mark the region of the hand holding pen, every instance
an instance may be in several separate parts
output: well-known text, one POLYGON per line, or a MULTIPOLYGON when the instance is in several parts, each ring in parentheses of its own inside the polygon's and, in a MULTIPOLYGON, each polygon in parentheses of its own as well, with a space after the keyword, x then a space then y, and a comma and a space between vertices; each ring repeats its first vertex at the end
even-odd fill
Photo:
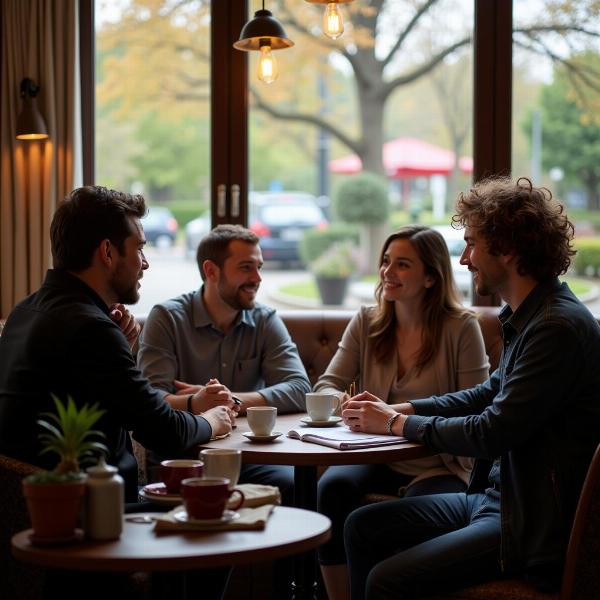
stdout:
POLYGON ((222 384, 215 378, 211 378, 204 386, 200 385, 194 385, 176 380, 175 384, 177 391, 177 395, 186 395, 190 396, 190 401, 193 407, 193 412, 197 414, 206 411, 215 406, 223 405, 237 413, 239 410, 239 404, 233 400, 232 393, 226 386, 222 384))
POLYGON ((343 410, 345 404, 353 398, 357 394, 356 382, 352 381, 348 389, 344 393, 341 398, 341 401, 339 411, 343 410))

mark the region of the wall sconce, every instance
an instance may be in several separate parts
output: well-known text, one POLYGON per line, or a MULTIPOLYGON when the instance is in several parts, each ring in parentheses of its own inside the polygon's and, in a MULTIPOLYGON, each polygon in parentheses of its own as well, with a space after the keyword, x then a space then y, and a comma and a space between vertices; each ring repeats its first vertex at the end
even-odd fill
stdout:
POLYGON ((16 138, 22 140, 38 140, 47 139, 48 136, 46 124, 37 106, 37 102, 36 97, 40 88, 31 78, 26 78, 21 81, 20 90, 20 94, 23 99, 23 107, 17 119, 16 138))
POLYGON ((305 0, 312 4, 326 4, 326 8, 323 17, 323 33, 327 36, 334 40, 340 37, 344 31, 343 19, 338 6, 339 4, 352 2, 354 0, 305 0))
POLYGON ((271 12, 265 9, 263 0, 262 9, 255 12, 254 18, 246 23, 242 29, 238 40, 233 44, 234 48, 243 51, 260 51, 260 56, 258 66, 258 79, 268 84, 276 80, 278 75, 278 67, 272 51, 292 47, 295 43, 289 39, 281 23, 274 18, 271 12))

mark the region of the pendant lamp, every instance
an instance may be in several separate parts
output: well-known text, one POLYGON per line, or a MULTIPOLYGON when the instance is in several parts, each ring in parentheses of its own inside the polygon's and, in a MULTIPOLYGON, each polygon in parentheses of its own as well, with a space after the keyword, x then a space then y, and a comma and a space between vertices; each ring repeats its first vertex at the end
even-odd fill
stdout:
POLYGON ((242 29, 239 39, 233 44, 234 48, 243 51, 260 51, 260 56, 258 66, 258 79, 268 84, 276 80, 278 75, 278 67, 272 51, 292 47, 295 43, 289 39, 281 23, 274 18, 271 12, 265 9, 263 0, 262 9, 255 12, 254 18, 246 23, 242 29))

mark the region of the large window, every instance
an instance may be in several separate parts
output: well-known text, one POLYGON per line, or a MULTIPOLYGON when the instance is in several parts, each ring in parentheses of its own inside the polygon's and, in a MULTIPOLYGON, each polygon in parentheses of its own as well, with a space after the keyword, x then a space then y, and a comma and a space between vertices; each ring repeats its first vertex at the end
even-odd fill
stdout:
POLYGON ((583 0, 577 3, 563 3, 550 0, 529 1, 516 0, 514 4, 513 92, 512 145, 512 175, 530 177, 536 184, 548 187, 566 206, 567 213, 575 225, 577 258, 567 279, 575 292, 588 301, 588 306, 596 313, 600 308, 597 298, 600 270, 600 165, 600 15, 598 5, 583 0))
MULTIPOLYGON (((256 54, 249 56, 249 81, 242 80, 246 56, 231 48, 245 19, 261 6, 258 2, 248 2, 249 15, 243 15, 244 2, 229 0, 216 4, 205 1, 96 0, 96 182, 146 194, 151 206, 146 225, 151 269, 147 272, 137 313, 146 312, 154 303, 199 284, 192 255, 199 238, 216 222, 244 222, 259 233, 268 268, 261 299, 275 305, 314 306, 322 304, 309 269, 331 241, 340 240, 350 247, 353 276, 346 306, 372 301, 376 256, 383 237, 390 230, 408 222, 447 225, 455 191, 468 183, 471 171, 473 6, 470 0, 444 0, 422 13, 406 0, 386 0, 379 13, 359 2, 345 7, 346 33, 333 44, 320 34, 320 8, 291 0, 274 1, 270 7, 297 44, 292 50, 279 52, 280 78, 270 87, 256 81, 256 54), (361 171, 373 173, 374 185, 384 188, 386 209, 372 224, 369 217, 349 218, 336 208, 339 187, 361 171), (249 156, 245 152, 244 93, 245 86, 249 91, 249 156), (216 26, 222 50, 215 53, 215 36, 210 40, 216 26), (339 164, 359 160, 351 171, 339 164), (241 96, 243 111, 230 107, 241 96), (212 124, 208 114, 212 94, 212 124), (288 119, 290 111, 301 118, 288 119)), ((334 259, 320 266, 330 273, 334 259)))

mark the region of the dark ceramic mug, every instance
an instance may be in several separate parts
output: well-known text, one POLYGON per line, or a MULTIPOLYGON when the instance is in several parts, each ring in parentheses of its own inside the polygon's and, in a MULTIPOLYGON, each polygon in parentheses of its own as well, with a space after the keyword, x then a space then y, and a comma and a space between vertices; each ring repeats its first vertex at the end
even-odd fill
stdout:
POLYGON ((187 478, 196 477, 201 477, 203 472, 203 461, 195 459, 194 460, 186 459, 175 459, 173 460, 165 460, 161 462, 160 469, 161 480, 165 485, 169 494, 179 494, 182 481, 187 478))
POLYGON ((181 493, 188 517, 194 519, 217 519, 223 516, 229 498, 234 494, 238 494, 239 498, 237 503, 229 508, 233 510, 240 508, 244 501, 244 493, 237 489, 229 490, 230 479, 223 477, 210 477, 200 478, 196 477, 183 480, 181 486, 181 493))

